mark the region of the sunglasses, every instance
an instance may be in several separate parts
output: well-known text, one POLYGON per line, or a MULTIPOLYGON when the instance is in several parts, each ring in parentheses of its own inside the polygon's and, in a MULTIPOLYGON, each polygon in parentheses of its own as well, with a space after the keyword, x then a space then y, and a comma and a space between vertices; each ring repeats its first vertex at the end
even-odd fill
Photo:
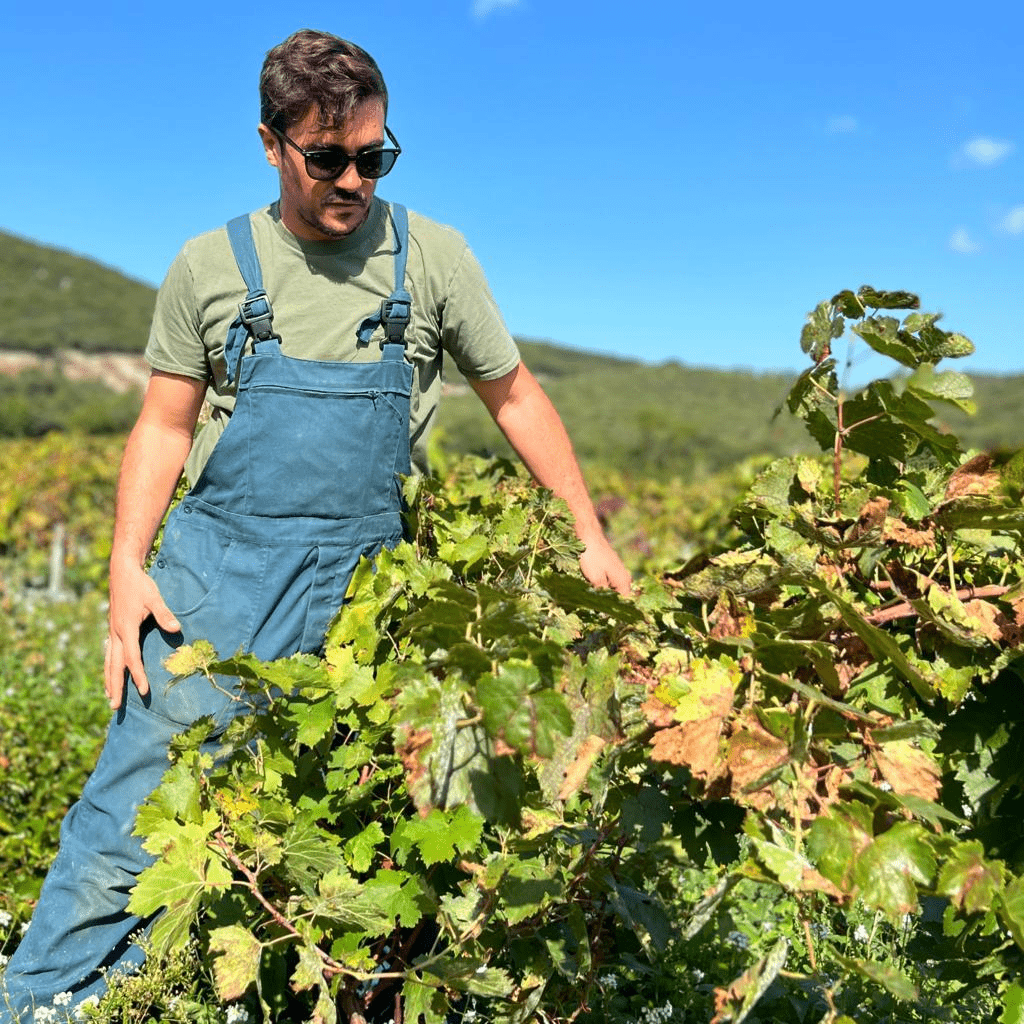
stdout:
POLYGON ((380 147, 364 150, 352 156, 339 146, 305 151, 283 132, 275 128, 270 130, 304 157, 306 173, 315 180, 332 180, 337 178, 346 170, 350 163, 354 163, 358 174, 363 178, 376 179, 384 176, 391 171, 401 151, 401 147, 390 129, 385 126, 385 131, 394 148, 380 147))

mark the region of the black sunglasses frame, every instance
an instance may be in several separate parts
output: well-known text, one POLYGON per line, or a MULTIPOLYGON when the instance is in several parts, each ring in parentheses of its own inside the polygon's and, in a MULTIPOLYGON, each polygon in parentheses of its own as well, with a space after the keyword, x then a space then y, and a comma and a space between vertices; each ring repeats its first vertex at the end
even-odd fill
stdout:
POLYGON ((304 150, 282 131, 271 127, 271 131, 303 156, 307 175, 314 180, 333 180, 341 176, 347 169, 350 164, 354 163, 360 176, 367 179, 379 179, 390 172, 402 151, 397 139, 386 125, 385 131, 393 147, 377 147, 361 151, 352 156, 338 146, 325 149, 304 150), (376 173, 367 173, 367 170, 377 170, 373 167, 367 168, 364 161, 370 159, 385 158, 391 156, 390 165, 376 173))

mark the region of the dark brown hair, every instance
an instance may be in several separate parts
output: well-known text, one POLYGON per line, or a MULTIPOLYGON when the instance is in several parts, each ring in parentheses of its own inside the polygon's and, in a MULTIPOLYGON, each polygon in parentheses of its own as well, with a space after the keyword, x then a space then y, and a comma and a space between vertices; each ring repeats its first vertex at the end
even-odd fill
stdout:
POLYGON ((369 98, 379 97, 387 111, 387 90, 380 69, 372 57, 357 45, 325 32, 303 29, 290 36, 267 53, 260 76, 261 122, 271 128, 284 131, 303 117, 311 106, 317 108, 323 126, 343 126, 358 104, 369 98))

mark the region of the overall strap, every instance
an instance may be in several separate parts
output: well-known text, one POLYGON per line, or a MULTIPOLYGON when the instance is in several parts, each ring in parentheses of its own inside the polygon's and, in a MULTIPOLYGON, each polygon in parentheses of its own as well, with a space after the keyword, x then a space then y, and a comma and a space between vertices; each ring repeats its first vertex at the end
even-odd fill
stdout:
POLYGON ((374 314, 364 320, 357 331, 358 342, 362 345, 368 344, 375 329, 379 326, 384 328, 383 359, 404 359, 404 336, 411 319, 411 294, 405 289, 404 282, 408 251, 408 216, 406 208, 402 204, 388 203, 388 207, 393 227, 395 246, 395 281, 394 290, 388 298, 382 301, 380 309, 374 314))
POLYGON ((247 340, 250 336, 257 343, 275 338, 272 325, 273 313, 271 303, 263 287, 262 274, 253 239, 250 219, 248 213, 228 221, 227 231, 233 254, 248 291, 246 297, 239 305, 239 314, 229 327, 225 348, 228 382, 236 377, 247 340))

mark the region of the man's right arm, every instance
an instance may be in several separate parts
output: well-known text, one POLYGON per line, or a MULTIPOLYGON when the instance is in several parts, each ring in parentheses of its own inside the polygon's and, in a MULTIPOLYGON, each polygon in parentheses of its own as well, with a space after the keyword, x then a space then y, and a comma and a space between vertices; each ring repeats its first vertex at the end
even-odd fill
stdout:
POLYGON ((145 572, 144 565, 163 516, 171 500, 189 451, 206 389, 205 381, 153 370, 139 417, 127 441, 119 475, 110 570, 109 634, 105 659, 105 689, 111 708, 118 708, 123 700, 126 668, 130 673, 141 695, 149 691, 140 651, 140 626, 152 614, 160 628, 173 633, 180 627, 152 580, 145 572))

